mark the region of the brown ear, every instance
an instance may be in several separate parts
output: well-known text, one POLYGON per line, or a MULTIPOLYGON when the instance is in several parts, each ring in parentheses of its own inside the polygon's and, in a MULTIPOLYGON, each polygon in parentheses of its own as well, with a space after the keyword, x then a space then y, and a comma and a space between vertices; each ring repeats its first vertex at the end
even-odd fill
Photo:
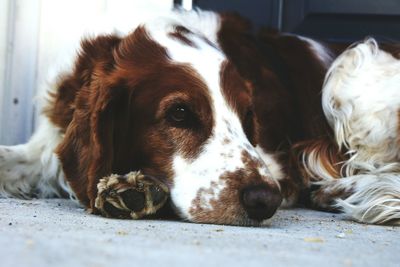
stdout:
POLYGON ((54 95, 53 104, 46 112, 52 122, 66 132, 65 136, 56 151, 61 162, 67 180, 80 201, 95 212, 94 203, 97 193, 97 184, 100 179, 112 173, 119 173, 124 174, 130 171, 140 169, 140 153, 135 153, 140 146, 139 141, 132 137, 136 135, 132 104, 135 92, 141 77, 146 77, 147 73, 168 60, 166 50, 151 39, 143 27, 138 27, 133 33, 121 39, 115 36, 102 36, 82 42, 82 49, 77 60, 72 74, 65 77, 58 87, 58 92, 54 95))
POLYGON ((251 22, 235 13, 221 13, 221 25, 217 35, 218 37, 218 42, 224 53, 227 57, 235 66, 240 74, 246 79, 253 81, 257 79, 259 75, 258 73, 259 67, 259 56, 257 53, 256 41, 254 37, 251 22))
POLYGON ((61 82, 57 92, 54 96, 54 103, 51 109, 46 111, 52 121, 57 124, 57 117, 61 128, 65 127, 65 136, 56 151, 61 162, 67 180, 78 198, 84 205, 93 208, 95 196, 97 192, 97 184, 99 179, 111 173, 113 161, 114 124, 113 115, 114 103, 118 100, 122 89, 110 86, 109 74, 114 67, 113 51, 120 41, 117 37, 109 36, 102 36, 95 39, 82 41, 82 50, 77 60, 73 74, 67 77, 61 82), (61 120, 60 114, 64 114, 61 120))

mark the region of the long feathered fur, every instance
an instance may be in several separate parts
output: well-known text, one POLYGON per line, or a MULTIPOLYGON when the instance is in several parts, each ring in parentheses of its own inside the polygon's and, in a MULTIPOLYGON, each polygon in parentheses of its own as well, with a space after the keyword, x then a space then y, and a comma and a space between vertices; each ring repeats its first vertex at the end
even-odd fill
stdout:
POLYGON ((341 162, 331 162, 330 165, 340 165, 340 172, 333 175, 326 166, 325 156, 317 149, 310 149, 303 154, 303 163, 307 172, 316 185, 320 185, 320 191, 318 195, 331 195, 333 199, 333 205, 341 210, 350 217, 360 222, 380 224, 387 223, 400 225, 400 144, 399 140, 400 78, 400 61, 387 52, 380 50, 375 40, 368 39, 363 42, 351 47, 335 60, 327 74, 322 93, 322 103, 325 115, 334 132, 336 144, 339 150, 344 151, 345 160, 341 162))

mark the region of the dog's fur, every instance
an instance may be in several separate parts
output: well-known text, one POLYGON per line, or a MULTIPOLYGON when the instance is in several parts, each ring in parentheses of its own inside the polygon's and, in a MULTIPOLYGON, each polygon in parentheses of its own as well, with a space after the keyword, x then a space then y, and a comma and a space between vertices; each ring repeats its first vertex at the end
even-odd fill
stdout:
POLYGON ((335 198, 335 206, 358 221, 369 223, 387 223, 400 224, 400 146, 399 123, 400 93, 399 89, 400 81, 400 65, 398 48, 392 49, 392 54, 379 49, 378 44, 371 38, 350 48, 337 58, 328 71, 323 89, 322 102, 324 113, 335 134, 334 142, 337 149, 343 153, 342 160, 332 160, 325 162, 326 153, 318 147, 310 149, 304 155, 304 165, 311 179, 321 186, 315 201, 332 193, 341 192, 340 196, 335 198))
POLYGON ((396 88, 399 81, 399 61, 390 54, 379 49, 375 41, 369 40, 347 50, 331 65, 337 50, 310 39, 265 31, 254 37, 247 22, 235 16, 198 11, 172 13, 163 19, 137 27, 133 32, 125 35, 110 34, 84 40, 73 67, 61 75, 43 97, 40 125, 28 144, 0 148, 0 191, 3 196, 38 197, 61 196, 68 194, 96 213, 95 202, 99 180, 112 173, 123 174, 137 170, 157 178, 170 188, 172 204, 179 215, 186 220, 197 222, 245 225, 262 223, 273 214, 283 198, 285 206, 309 198, 313 207, 328 209, 338 209, 359 222, 400 224, 399 132, 399 104, 396 88), (253 218, 243 203, 243 191, 253 187, 252 194, 267 212, 253 218), (185 109, 183 123, 175 111, 185 109), (321 97, 320 93, 327 72, 321 97))

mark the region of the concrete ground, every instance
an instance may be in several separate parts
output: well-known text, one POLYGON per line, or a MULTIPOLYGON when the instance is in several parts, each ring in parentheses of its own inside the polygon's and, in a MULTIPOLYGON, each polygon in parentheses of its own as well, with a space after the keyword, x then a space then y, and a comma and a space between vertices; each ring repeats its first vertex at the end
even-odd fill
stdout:
POLYGON ((321 266, 400 266, 400 227, 364 225, 344 220, 341 215, 299 209, 279 211, 269 227, 258 228, 195 224, 176 221, 144 220, 126 220, 108 219, 88 214, 72 201, 56 199, 30 201, 11 199, 0 199, 0 266, 9 267, 28 266, 87 267, 116 266, 202 266, 321 266))

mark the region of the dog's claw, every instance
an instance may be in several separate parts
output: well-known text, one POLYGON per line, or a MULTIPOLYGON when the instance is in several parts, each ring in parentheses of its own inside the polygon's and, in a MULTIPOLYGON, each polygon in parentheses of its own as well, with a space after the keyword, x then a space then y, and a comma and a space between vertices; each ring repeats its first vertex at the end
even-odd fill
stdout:
POLYGON ((131 172, 123 176, 113 174, 101 179, 97 186, 98 192, 95 202, 95 207, 106 217, 139 219, 147 215, 153 214, 163 206, 167 200, 169 193, 168 187, 162 183, 151 177, 144 175, 139 172, 131 172))

